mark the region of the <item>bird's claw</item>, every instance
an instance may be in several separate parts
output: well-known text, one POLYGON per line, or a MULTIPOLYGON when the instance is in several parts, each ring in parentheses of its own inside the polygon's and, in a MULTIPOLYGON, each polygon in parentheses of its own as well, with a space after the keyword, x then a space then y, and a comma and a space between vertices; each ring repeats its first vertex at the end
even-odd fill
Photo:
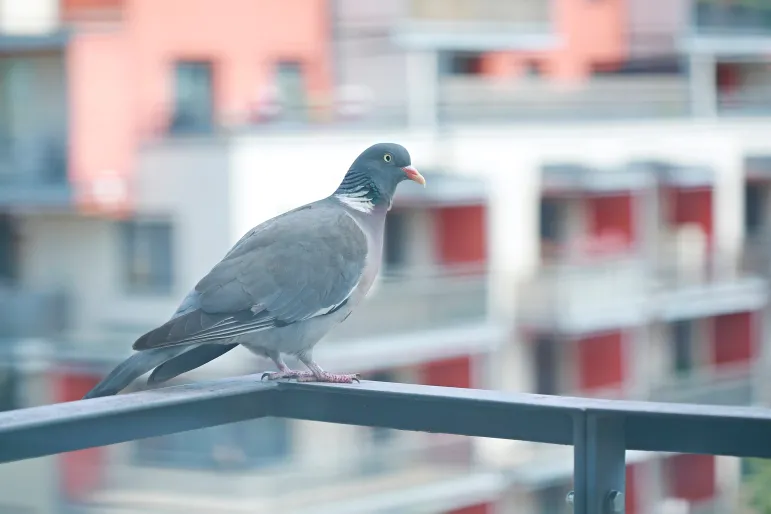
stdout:
POLYGON ((359 373, 349 374, 339 374, 324 372, 317 374, 307 371, 301 371, 287 370, 289 371, 267 372, 263 373, 261 377, 261 381, 267 380, 271 381, 283 379, 295 379, 299 382, 341 383, 351 383, 355 382, 360 383, 361 377, 359 373))
POLYGON ((361 377, 359 373, 349 374, 337 374, 325 372, 318 375, 313 375, 300 377, 296 378, 298 382, 313 382, 336 383, 351 383, 355 382, 360 383, 361 377))
POLYGON ((303 377, 309 376, 313 377, 312 373, 305 371, 301 371, 287 370, 289 371, 267 372, 263 373, 261 377, 261 381, 267 380, 270 381, 284 379, 299 379, 303 377))

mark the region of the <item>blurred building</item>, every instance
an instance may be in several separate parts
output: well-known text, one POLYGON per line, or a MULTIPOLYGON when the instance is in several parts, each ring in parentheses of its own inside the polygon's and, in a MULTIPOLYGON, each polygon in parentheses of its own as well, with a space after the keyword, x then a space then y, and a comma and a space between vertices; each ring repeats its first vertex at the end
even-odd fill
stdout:
MULTIPOLYGON (((5 361, 2 409, 79 398, 130 351, 130 341, 165 320, 192 286, 247 229, 273 215, 332 193, 354 156, 374 141, 391 140, 405 144, 430 185, 424 190, 402 185, 388 220, 383 274, 365 305, 318 347, 317 358, 328 370, 364 372, 369 379, 557 394, 731 404, 766 403, 770 389, 759 370, 768 361, 769 196, 771 177, 766 58, 771 6, 715 0, 504 1, 500 0, 0 0, 0 297, 5 361)), ((564 508, 572 472, 570 449, 267 419, 0 466, 0 507, 44 514, 66 507, 87 512, 237 512, 269 509, 417 513, 557 512, 564 508)), ((741 473, 735 458, 629 453, 627 512, 654 512, 667 502, 701 512, 731 511, 741 473)), ((260 372, 267 364, 237 349, 179 381, 260 372)))

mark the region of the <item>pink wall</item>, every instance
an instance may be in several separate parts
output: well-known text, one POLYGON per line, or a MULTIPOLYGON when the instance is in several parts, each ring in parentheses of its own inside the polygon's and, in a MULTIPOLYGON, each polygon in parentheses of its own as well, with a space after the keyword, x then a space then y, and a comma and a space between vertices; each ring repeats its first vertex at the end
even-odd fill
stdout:
MULTIPOLYGON (((133 166, 133 156, 140 141, 151 136, 168 123, 173 84, 173 62, 178 59, 198 58, 212 60, 215 67, 215 107, 220 121, 239 121, 271 81, 273 65, 283 59, 299 61, 304 64, 309 98, 328 94, 331 85, 326 2, 320 0, 126 0, 121 23, 99 31, 84 29, 78 32, 69 50, 72 143, 71 158, 73 181, 78 189, 80 206, 93 207, 89 192, 91 181, 112 169, 123 177, 130 176, 133 166)), ((130 199, 116 209, 129 207, 130 199)))
POLYGON ((558 80, 569 81, 579 81, 589 74, 593 63, 612 63, 623 61, 628 54, 626 31, 627 8, 623 0, 605 0, 599 1, 577 0, 553 0, 554 31, 562 41, 555 49, 541 52, 497 52, 487 55, 483 63, 484 73, 497 77, 515 76, 523 72, 528 61, 536 62, 544 74, 558 80))
MULTIPOLYGON (((130 68, 130 42, 123 31, 110 32, 79 34, 69 46, 68 61, 70 108, 70 148, 69 157, 71 178, 76 191, 76 202, 85 210, 99 210, 92 197, 91 188, 96 179, 111 172, 122 178, 130 175, 134 162, 133 157, 136 144, 133 128, 136 120, 130 68)), ((128 208, 127 199, 112 207, 117 213, 128 208)))

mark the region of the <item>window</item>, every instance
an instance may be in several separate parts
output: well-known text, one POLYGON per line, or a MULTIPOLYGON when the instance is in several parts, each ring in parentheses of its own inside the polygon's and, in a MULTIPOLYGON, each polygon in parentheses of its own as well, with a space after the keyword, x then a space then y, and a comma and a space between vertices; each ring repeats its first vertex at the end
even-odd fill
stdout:
POLYGON ((557 340, 552 336, 537 336, 534 342, 535 361, 536 373, 536 394, 558 394, 558 370, 559 366, 558 361, 558 353, 557 340))
POLYGON ((557 484, 548 486, 538 490, 537 495, 539 507, 539 512, 546 514, 555 514, 572 512, 572 508, 567 504, 566 500, 567 496, 571 489, 570 484, 557 484))
POLYGON ((144 293, 167 294, 171 292, 173 285, 172 266, 172 228, 169 223, 158 221, 129 221, 121 223, 120 228, 122 243, 121 254, 125 260, 124 275, 124 281, 127 291, 135 293, 144 293))
POLYGON ((290 121, 304 122, 307 118, 307 104, 305 87, 304 83, 302 65, 297 62, 281 62, 277 64, 275 81, 279 96, 282 102, 283 119, 290 121))
POLYGON ((12 216, 5 214, 0 214, 0 284, 11 284, 15 283, 19 273, 18 245, 15 221, 12 216))
POLYGON ((175 68, 174 111, 170 129, 172 133, 206 133, 212 131, 214 122, 213 93, 213 65, 209 62, 180 61, 176 63, 175 68))
POLYGON ((761 184, 753 183, 745 184, 745 230, 748 235, 759 235, 764 228, 765 218, 765 204, 766 194, 765 187, 761 184))
POLYGON ((252 469, 281 463, 288 456, 290 445, 290 422, 282 418, 263 418, 247 421, 135 441, 135 459, 139 465, 166 467, 210 469, 252 469))
POLYGON ((450 75, 478 75, 482 73, 482 54, 474 52, 449 52, 447 55, 447 70, 450 75))
POLYGON ((560 199, 543 197, 540 202, 540 225, 539 227, 541 239, 552 243, 557 243, 562 239, 562 235, 565 213, 565 201, 560 199))
POLYGON ((672 346, 674 371, 679 374, 686 374, 693 369, 693 352, 691 343, 693 334, 693 326, 694 322, 691 320, 680 320, 672 323, 671 327, 672 333, 672 346))
POLYGON ((386 219, 386 223, 384 237, 384 253, 385 267, 391 270, 406 266, 407 254, 407 245, 408 231, 407 233, 408 214, 403 210, 393 209, 386 219))
MULTIPOLYGON (((20 373, 16 364, 13 359, 9 359, 5 354, 3 358, 3 363, 0 367, 0 412, 13 410, 21 407, 19 400, 21 379, 20 373)), ((10 351, 12 348, 2 348, 2 352, 10 351)))

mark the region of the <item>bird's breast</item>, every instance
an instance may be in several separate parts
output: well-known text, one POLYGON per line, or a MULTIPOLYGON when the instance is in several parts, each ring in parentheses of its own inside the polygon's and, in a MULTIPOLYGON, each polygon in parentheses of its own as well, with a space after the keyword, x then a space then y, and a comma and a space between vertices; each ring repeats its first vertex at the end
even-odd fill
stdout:
POLYGON ((353 215, 352 217, 367 238, 368 248, 365 264, 361 277, 352 295, 349 303, 352 308, 360 302, 364 298, 371 288, 379 272, 382 260, 384 224, 385 216, 380 219, 374 217, 367 219, 362 219, 363 217, 353 215))

